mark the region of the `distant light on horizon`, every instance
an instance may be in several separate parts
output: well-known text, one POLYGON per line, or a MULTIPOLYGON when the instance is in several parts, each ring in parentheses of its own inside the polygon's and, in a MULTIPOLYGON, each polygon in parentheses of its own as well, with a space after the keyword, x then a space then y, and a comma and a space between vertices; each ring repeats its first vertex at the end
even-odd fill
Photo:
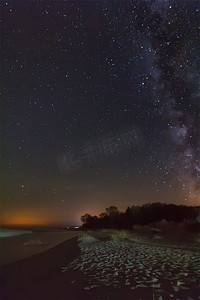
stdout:
POLYGON ((17 212, 10 214, 5 215, 2 219, 2 222, 1 222, 3 226, 43 226, 50 225, 51 222, 49 222, 48 218, 41 215, 35 212, 36 213, 34 213, 30 211, 27 211, 23 212, 17 212))

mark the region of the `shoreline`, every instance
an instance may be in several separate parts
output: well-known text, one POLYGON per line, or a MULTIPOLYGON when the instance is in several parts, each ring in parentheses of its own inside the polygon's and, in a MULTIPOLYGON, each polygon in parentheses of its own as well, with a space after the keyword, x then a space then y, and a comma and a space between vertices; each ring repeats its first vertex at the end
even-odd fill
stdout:
POLYGON ((79 232, 62 230, 56 231, 34 231, 31 233, 27 233, 13 236, 1 237, 0 240, 0 248, 1 252, 0 263, 0 267, 10 264, 43 252, 48 250, 74 237, 79 235, 79 232))

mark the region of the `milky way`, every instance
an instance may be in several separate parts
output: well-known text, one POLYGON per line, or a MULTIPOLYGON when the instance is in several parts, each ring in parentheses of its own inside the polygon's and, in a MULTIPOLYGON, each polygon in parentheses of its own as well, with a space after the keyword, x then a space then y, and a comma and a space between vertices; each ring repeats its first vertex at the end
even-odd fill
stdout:
POLYGON ((199 37, 200 21, 199 1, 170 1, 166 0, 144 1, 12 1, 3 1, 2 28, 3 51, 2 56, 3 77, 3 146, 2 150, 4 176, 2 194, 3 222, 11 222, 15 217, 20 220, 21 215, 27 214, 31 220, 35 218, 49 220, 49 223, 79 223, 80 215, 85 211, 98 214, 111 204, 123 209, 130 205, 159 201, 170 203, 200 205, 199 193, 200 157, 199 143, 200 49, 199 37))

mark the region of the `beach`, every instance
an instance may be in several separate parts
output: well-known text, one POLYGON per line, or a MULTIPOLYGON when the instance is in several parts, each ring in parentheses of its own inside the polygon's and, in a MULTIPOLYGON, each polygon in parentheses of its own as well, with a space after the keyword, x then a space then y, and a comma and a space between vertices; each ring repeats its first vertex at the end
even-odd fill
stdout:
POLYGON ((34 255, 45 251, 73 237, 78 235, 78 233, 74 231, 61 230, 43 231, 35 231, 19 235, 4 237, 0 239, 1 254, 0 267, 34 255))
POLYGON ((74 231, 70 232, 59 231, 57 232, 38 232, 5 238, 0 239, 2 252, 1 259, 1 299, 59 299, 59 293, 66 295, 65 294, 60 286, 66 287, 59 275, 62 274, 60 270, 64 263, 68 263, 77 257, 80 251, 80 250, 77 244, 77 237, 79 233, 74 231))
MULTIPOLYGON (((69 232, 65 233, 61 232, 48 233, 51 246, 53 245, 53 235, 55 245, 38 253, 2 266, 1 271, 1 299, 27 299, 41 300, 48 299, 56 300, 59 299, 71 299, 75 300, 84 299, 106 299, 139 299, 143 300, 154 299, 162 300, 166 299, 187 299, 194 300, 198 299, 199 294, 198 279, 200 269, 199 264, 199 254, 196 248, 192 246, 176 245, 167 245, 156 239, 144 239, 139 235, 130 234, 129 239, 121 234, 119 235, 115 232, 104 232, 93 231, 85 233, 69 232), (62 234, 66 234, 65 241, 59 242, 63 239, 62 234)), ((42 236, 47 238, 46 233, 38 233, 37 237, 42 240, 42 236)), ((24 241, 28 237, 24 236, 17 236, 24 241)), ((18 237, 12 237, 13 242, 18 237)), ((153 234, 157 237, 158 233, 153 234)))

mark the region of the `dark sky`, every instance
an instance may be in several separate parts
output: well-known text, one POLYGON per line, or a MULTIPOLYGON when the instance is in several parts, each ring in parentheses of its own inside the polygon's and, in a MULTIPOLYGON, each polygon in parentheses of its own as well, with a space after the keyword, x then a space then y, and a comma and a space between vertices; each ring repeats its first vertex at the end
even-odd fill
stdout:
POLYGON ((2 215, 2 224, 53 224, 64 225, 80 223, 80 216, 85 213, 98 214, 111 205, 115 205, 122 211, 128 206, 158 201, 162 202, 191 205, 200 205, 199 186, 200 167, 199 159, 200 39, 199 41, 200 19, 199 1, 176 1, 162 0, 140 1, 18 1, 2 1, 2 79, 3 100, 2 111, 3 134, 2 145, 2 215))

